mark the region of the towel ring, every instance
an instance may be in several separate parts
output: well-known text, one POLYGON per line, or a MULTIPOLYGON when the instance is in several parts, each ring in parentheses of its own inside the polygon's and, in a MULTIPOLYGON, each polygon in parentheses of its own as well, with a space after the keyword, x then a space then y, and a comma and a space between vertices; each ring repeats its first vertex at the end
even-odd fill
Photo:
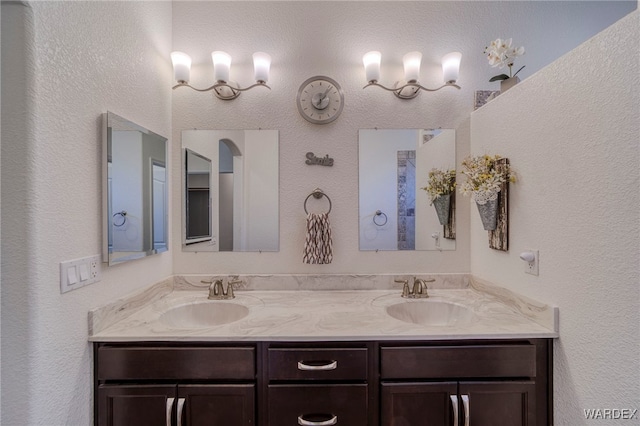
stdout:
POLYGON ((378 210, 375 213, 374 217, 373 215, 373 221, 375 225, 379 226, 383 226, 387 223, 388 219, 387 215, 380 210, 378 210), (377 217, 381 217, 379 216, 383 216, 383 220, 385 220, 381 223, 378 223, 376 220, 377 217))
POLYGON ((127 212, 123 210, 122 211, 114 213, 113 215, 114 221, 113 219, 113 224, 115 227, 119 227, 123 226, 126 222, 126 218, 127 212))
POLYGON ((332 204, 331 200, 321 189, 317 188, 314 191, 307 196, 304 202, 304 209, 306 214, 309 214, 307 210, 307 202, 312 195, 315 199, 319 199, 323 197, 323 196, 326 197, 329 203, 329 208, 326 214, 329 214, 332 208, 332 204))

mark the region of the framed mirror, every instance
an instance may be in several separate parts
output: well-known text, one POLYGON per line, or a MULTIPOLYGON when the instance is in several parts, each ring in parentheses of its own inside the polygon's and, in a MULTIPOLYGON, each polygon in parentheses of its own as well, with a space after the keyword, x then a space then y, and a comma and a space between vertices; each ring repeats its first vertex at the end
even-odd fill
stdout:
POLYGON ((360 129, 359 135, 359 250, 455 250, 455 190, 450 198, 449 211, 442 224, 425 188, 428 184, 429 172, 433 170, 455 170, 456 161, 455 148, 455 129, 360 129))
POLYGON ((103 261, 110 265, 141 258, 168 250, 168 203, 167 138, 159 135, 111 112, 103 113, 103 261))
POLYGON ((183 216, 182 227, 183 251, 279 251, 279 135, 277 130, 184 130, 182 134, 183 216))

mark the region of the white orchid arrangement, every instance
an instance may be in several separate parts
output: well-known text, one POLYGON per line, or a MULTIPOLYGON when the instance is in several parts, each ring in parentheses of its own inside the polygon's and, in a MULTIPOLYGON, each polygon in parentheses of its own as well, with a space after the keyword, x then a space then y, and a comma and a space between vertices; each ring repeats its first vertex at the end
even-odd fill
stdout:
POLYGON ((488 201, 496 199, 503 183, 508 181, 515 182, 515 176, 507 163, 504 169, 499 171, 495 167, 495 162, 502 157, 497 156, 481 155, 483 156, 469 157, 465 158, 461 163, 462 167, 461 173, 466 177, 466 181, 460 186, 460 192, 464 195, 469 196, 479 204, 484 204, 488 201))
POLYGON ((426 187, 420 188, 427 192, 431 203, 440 197, 440 196, 450 194, 455 191, 456 183, 455 179, 456 177, 456 169, 445 170, 434 168, 429 172, 428 179, 428 183, 426 187))
POLYGON ((523 66, 512 75, 512 69, 515 59, 525 53, 524 47, 512 47, 512 40, 511 38, 503 40, 499 38, 495 40, 491 41, 489 46, 485 48, 484 52, 487 56, 489 63, 493 68, 498 67, 501 69, 508 65, 509 71, 509 75, 505 74, 496 75, 489 80, 491 82, 501 80, 505 80, 509 78, 514 77, 525 67, 523 66))

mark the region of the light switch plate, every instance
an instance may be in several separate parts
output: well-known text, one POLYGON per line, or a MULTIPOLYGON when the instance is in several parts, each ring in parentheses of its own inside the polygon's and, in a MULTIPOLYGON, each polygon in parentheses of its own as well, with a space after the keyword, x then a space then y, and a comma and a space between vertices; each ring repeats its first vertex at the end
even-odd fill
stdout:
POLYGON ((60 263, 60 291, 63 293, 97 282, 101 279, 101 255, 95 255, 87 257, 63 262, 60 263))

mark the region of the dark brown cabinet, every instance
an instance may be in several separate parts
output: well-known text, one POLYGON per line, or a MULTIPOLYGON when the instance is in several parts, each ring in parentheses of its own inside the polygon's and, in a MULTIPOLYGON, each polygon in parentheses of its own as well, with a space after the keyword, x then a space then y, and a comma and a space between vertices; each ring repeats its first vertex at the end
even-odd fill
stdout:
POLYGON ((536 414, 535 381, 498 381, 496 382, 460 382, 458 391, 463 403, 462 408, 461 422, 468 418, 468 424, 475 426, 493 426, 498 421, 501 426, 536 426, 536 414))
POLYGON ((314 426, 321 425, 366 426, 545 426, 552 425, 552 362, 551 339, 525 339, 495 341, 319 342, 187 343, 95 343, 95 424, 101 426, 196 426, 200 425, 251 426, 314 426))
POLYGON ((171 420, 176 394, 176 386, 132 385, 103 385, 98 388, 96 398, 98 405, 98 414, 95 423, 101 426, 143 426, 172 425, 171 420))
POLYGON ((457 398, 457 383, 453 382, 431 383, 381 383, 381 424, 387 426, 431 425, 436 426, 450 426, 458 416, 456 410, 458 403, 452 404, 451 397, 457 398))
POLYGON ((222 425, 255 425, 255 385, 168 385, 164 386, 142 385, 102 385, 98 390, 99 411, 98 424, 107 426, 124 425, 138 426, 177 425, 201 426, 222 425))
POLYGON ((367 384, 283 384, 281 385, 269 385, 268 408, 269 426, 308 425, 324 424, 331 425, 368 426, 367 384))
POLYGON ((547 340, 517 342, 475 342, 472 346, 465 342, 432 344, 428 345, 416 343, 381 345, 381 423, 386 426, 398 426, 427 424, 437 426, 545 426, 551 424, 551 384, 549 367, 550 349, 547 340))
POLYGON ((369 379, 371 344, 350 344, 322 343, 304 344, 271 344, 266 349, 265 375, 267 384, 267 426, 278 426, 301 425, 305 426, 330 425, 365 426, 376 423, 370 423, 370 387, 369 379))
POLYGON ((535 400, 535 384, 531 382, 436 382, 434 383, 383 383, 381 397, 382 425, 389 426, 419 425, 448 426, 464 426, 468 425, 479 426, 529 426, 536 425, 535 400))
POLYGON ((256 346, 240 346, 144 344, 96 344, 94 348, 96 385, 95 424, 102 426, 204 426, 221 425, 254 426, 256 414, 256 346))
POLYGON ((255 384, 239 384, 233 385, 228 384, 224 385, 184 385, 178 386, 178 408, 181 401, 185 401, 183 411, 178 410, 175 414, 182 419, 176 424, 192 426, 233 425, 244 426, 255 425, 255 384))

